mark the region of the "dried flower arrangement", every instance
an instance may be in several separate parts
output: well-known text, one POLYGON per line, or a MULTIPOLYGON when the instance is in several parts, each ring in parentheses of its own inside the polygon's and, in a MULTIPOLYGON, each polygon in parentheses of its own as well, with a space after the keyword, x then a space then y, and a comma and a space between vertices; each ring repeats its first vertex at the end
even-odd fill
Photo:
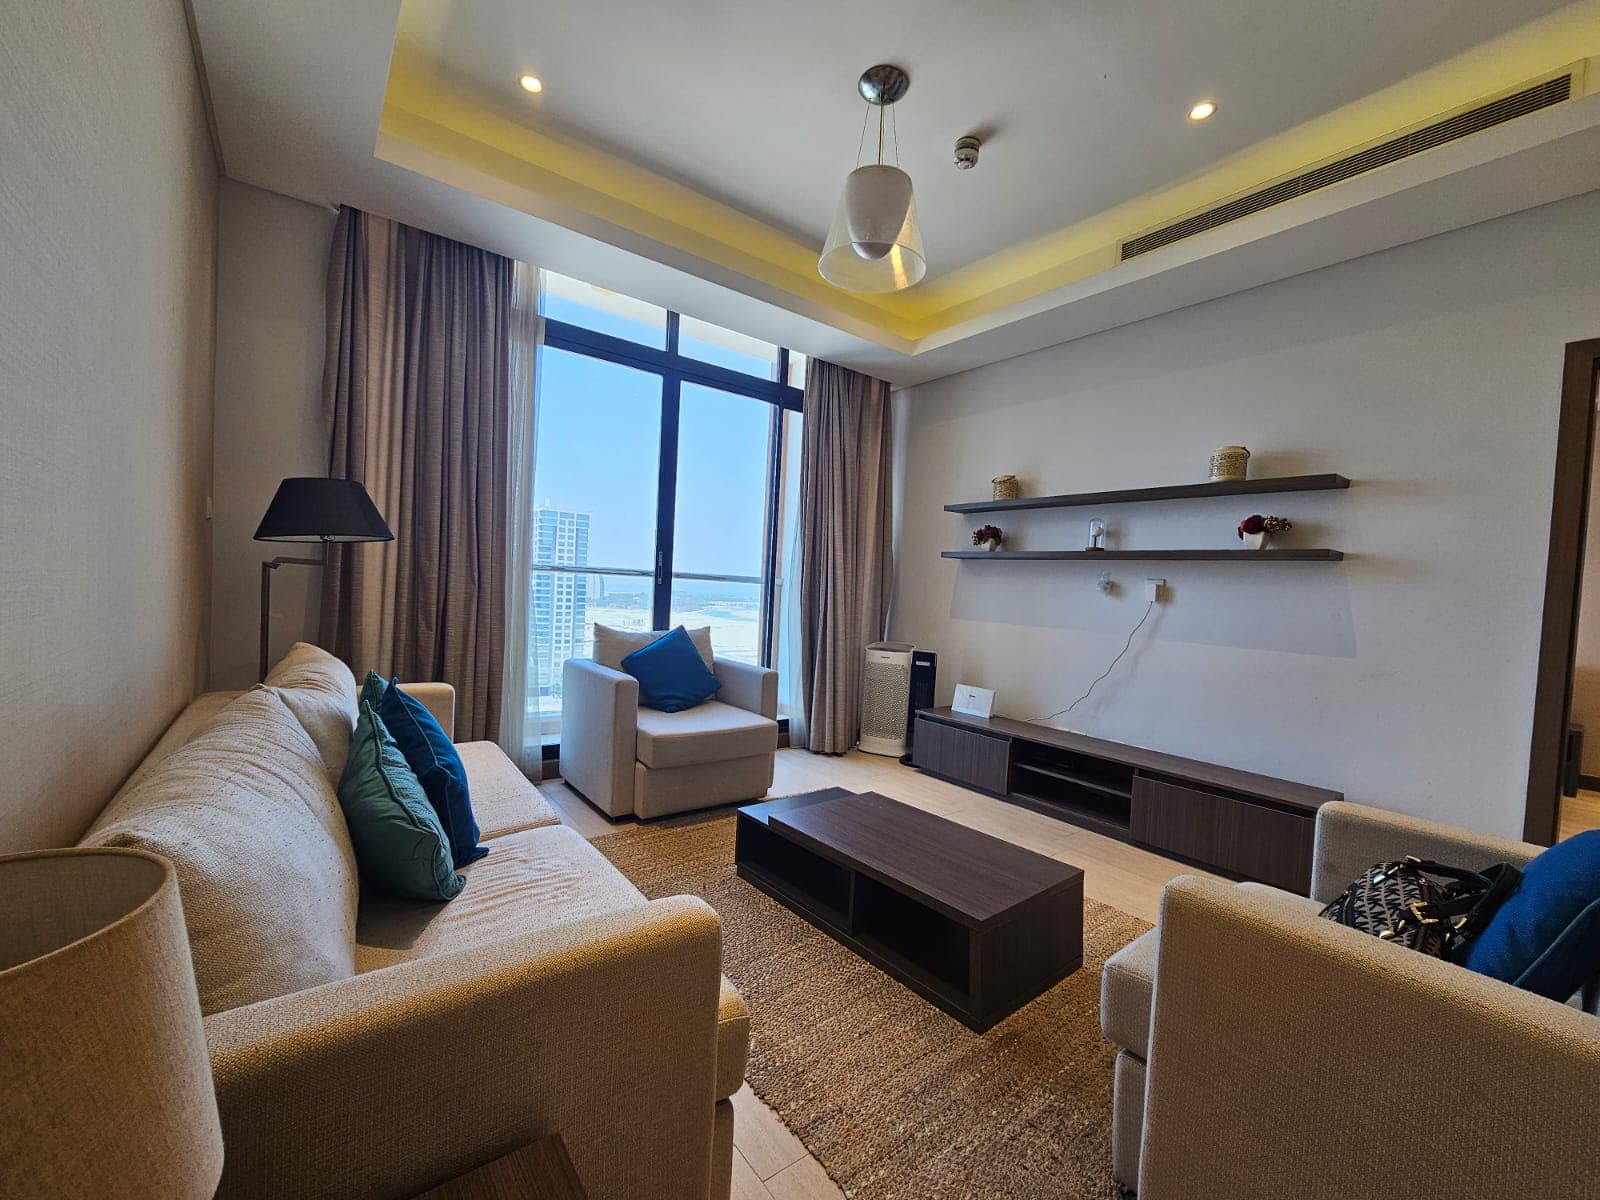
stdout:
POLYGON ((1004 539, 1003 531, 998 526, 987 524, 974 531, 972 541, 975 546, 986 546, 991 550, 998 549, 1004 539))

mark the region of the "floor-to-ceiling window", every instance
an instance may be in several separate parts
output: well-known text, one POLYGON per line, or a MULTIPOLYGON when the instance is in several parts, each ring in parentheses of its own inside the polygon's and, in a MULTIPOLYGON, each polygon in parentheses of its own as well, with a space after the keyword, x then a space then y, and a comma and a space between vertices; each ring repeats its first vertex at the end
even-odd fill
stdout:
POLYGON ((539 378, 531 587, 532 689, 529 701, 547 741, 559 736, 564 661, 591 654, 593 623, 636 629, 710 625, 717 654, 751 663, 780 664, 788 655, 786 624, 780 616, 793 540, 805 357, 754 338, 546 272, 541 300, 545 328, 539 378))

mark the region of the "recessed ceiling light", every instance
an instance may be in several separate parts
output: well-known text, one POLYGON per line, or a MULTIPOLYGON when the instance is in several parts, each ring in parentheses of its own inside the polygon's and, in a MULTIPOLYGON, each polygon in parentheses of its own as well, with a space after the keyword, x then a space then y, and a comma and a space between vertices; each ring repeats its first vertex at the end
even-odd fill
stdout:
POLYGON ((539 77, 530 73, 523 73, 519 78, 518 83, 525 91, 535 94, 542 92, 543 84, 539 77))
POLYGON ((1204 121, 1212 116, 1217 110, 1217 104, 1208 100, 1197 102, 1189 111, 1188 116, 1189 120, 1196 122, 1204 121))

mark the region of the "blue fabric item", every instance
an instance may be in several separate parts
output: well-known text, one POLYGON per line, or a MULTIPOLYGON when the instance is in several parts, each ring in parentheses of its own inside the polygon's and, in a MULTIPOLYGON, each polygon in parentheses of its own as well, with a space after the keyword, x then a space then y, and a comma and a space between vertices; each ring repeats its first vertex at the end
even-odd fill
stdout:
POLYGON ((1590 830, 1559 843, 1542 852, 1524 868, 1521 884, 1468 948, 1464 964, 1467 968, 1564 1003, 1600 968, 1600 830, 1590 830))
POLYGON ((466 773, 458 752, 435 718, 422 703, 402 690, 396 677, 385 690, 377 711, 422 785, 448 837, 455 867, 459 869, 487 855, 488 849, 478 844, 480 832, 472 811, 466 773))
POLYGON ((372 705, 364 704, 353 735, 350 752, 337 790, 361 876, 380 889, 400 897, 426 901, 448 901, 461 891, 466 879, 454 871, 447 837, 420 783, 372 705))
POLYGON ((648 645, 627 655, 621 662, 621 669, 639 680, 641 705, 667 712, 678 712, 694 707, 716 693, 722 685, 708 668, 684 627, 680 625, 648 645))

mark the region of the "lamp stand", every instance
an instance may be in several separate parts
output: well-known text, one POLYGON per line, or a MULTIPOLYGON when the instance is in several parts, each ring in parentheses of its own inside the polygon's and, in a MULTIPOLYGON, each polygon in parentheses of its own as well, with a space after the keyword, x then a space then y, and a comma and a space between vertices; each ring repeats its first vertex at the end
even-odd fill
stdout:
POLYGON ((270 602, 272 574, 280 565, 305 565, 324 566, 326 562, 326 544, 324 543, 323 553, 317 558, 281 556, 261 563, 260 633, 258 681, 264 681, 269 665, 270 602))

